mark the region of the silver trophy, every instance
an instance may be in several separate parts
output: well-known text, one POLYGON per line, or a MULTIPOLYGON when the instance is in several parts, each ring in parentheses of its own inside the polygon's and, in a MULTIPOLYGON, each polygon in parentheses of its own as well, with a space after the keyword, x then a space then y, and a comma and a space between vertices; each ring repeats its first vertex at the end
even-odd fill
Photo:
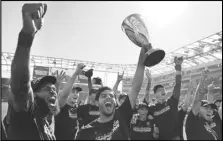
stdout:
POLYGON ((135 44, 140 47, 145 47, 147 50, 146 54, 146 58, 144 61, 144 65, 148 67, 154 66, 155 65, 161 62, 165 56, 165 52, 163 50, 159 49, 154 49, 149 42, 149 35, 146 27, 145 24, 139 14, 132 14, 125 18, 125 19, 122 24, 122 29, 126 34, 131 41, 135 44))

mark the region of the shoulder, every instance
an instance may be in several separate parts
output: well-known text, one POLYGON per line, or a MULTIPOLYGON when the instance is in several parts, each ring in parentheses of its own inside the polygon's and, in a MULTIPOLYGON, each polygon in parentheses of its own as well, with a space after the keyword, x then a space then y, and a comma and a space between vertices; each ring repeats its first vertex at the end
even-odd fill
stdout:
POLYGON ((177 98, 176 99, 174 95, 170 96, 166 101, 167 103, 172 104, 172 102, 177 102, 178 101, 177 98))
POLYGON ((157 104, 152 104, 154 105, 149 105, 148 108, 148 112, 150 113, 154 113, 157 108, 157 104))
POLYGON ((196 121, 200 121, 202 119, 198 116, 200 115, 196 115, 192 112, 194 111, 190 111, 188 114, 187 121, 187 123, 192 123, 190 122, 195 123, 199 123, 196 121))
POLYGON ((87 107, 87 105, 79 105, 77 108, 77 109, 80 113, 81 110, 81 112, 85 111, 85 110, 87 107))
POLYGON ((156 107, 156 105, 154 104, 150 105, 148 105, 148 109, 150 110, 154 110, 156 107))
POLYGON ((213 119, 214 122, 220 125, 222 125, 222 120, 221 119, 219 115, 217 113, 213 119), (221 124, 219 124, 220 122, 221 124))
POLYGON ((33 120, 35 117, 36 108, 37 108, 36 104, 32 104, 32 106, 26 111, 22 110, 24 111, 16 111, 15 109, 11 109, 10 115, 9 118, 9 122, 16 126, 20 126, 23 127, 25 123, 25 125, 30 124, 30 122, 33 122, 33 120))
POLYGON ((91 123, 81 127, 77 133, 76 138, 76 140, 94 140, 95 132, 96 125, 94 125, 98 123, 95 122, 93 122, 91 123))
POLYGON ((81 109, 85 109, 90 107, 90 105, 88 104, 84 105, 79 105, 78 108, 81 109))

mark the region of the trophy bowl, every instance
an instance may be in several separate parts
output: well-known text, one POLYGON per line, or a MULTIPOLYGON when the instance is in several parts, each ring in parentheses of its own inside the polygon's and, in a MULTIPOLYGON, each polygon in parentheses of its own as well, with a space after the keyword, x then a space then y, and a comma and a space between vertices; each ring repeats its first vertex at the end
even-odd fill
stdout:
POLYGON ((145 47, 147 50, 146 54, 146 58, 144 61, 144 65, 148 67, 154 66, 155 65, 161 62, 165 56, 165 52, 164 51, 160 49, 156 49, 152 48, 152 46, 149 41, 149 36, 148 31, 144 22, 139 14, 132 14, 130 15, 124 19, 124 20, 121 27, 123 31, 134 44, 140 47, 145 47))

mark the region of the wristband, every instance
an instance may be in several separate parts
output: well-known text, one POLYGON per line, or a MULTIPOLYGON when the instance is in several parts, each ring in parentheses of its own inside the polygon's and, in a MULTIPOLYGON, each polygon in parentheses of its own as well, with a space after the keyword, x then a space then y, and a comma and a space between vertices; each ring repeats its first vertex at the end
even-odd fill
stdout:
POLYGON ((22 31, 19 33, 18 44, 20 46, 24 46, 22 47, 30 48, 33 42, 34 36, 26 33, 22 31))
POLYGON ((181 71, 181 65, 176 65, 175 68, 177 71, 181 71))

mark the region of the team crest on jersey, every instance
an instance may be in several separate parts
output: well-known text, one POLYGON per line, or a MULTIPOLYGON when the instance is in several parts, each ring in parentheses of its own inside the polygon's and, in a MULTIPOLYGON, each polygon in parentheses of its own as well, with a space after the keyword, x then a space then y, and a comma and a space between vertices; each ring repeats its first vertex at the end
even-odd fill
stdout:
MULTIPOLYGON (((118 129, 120 125, 119 126, 119 121, 117 120, 115 121, 114 121, 112 130, 108 133, 105 134, 101 136, 96 137, 96 140, 111 140, 112 138, 113 133, 118 129)), ((95 131, 95 133, 96 133, 96 132, 95 131)))
POLYGON ((158 116, 164 113, 165 113, 170 110, 170 106, 166 106, 166 107, 159 111, 156 111, 154 114, 154 116, 158 116))

